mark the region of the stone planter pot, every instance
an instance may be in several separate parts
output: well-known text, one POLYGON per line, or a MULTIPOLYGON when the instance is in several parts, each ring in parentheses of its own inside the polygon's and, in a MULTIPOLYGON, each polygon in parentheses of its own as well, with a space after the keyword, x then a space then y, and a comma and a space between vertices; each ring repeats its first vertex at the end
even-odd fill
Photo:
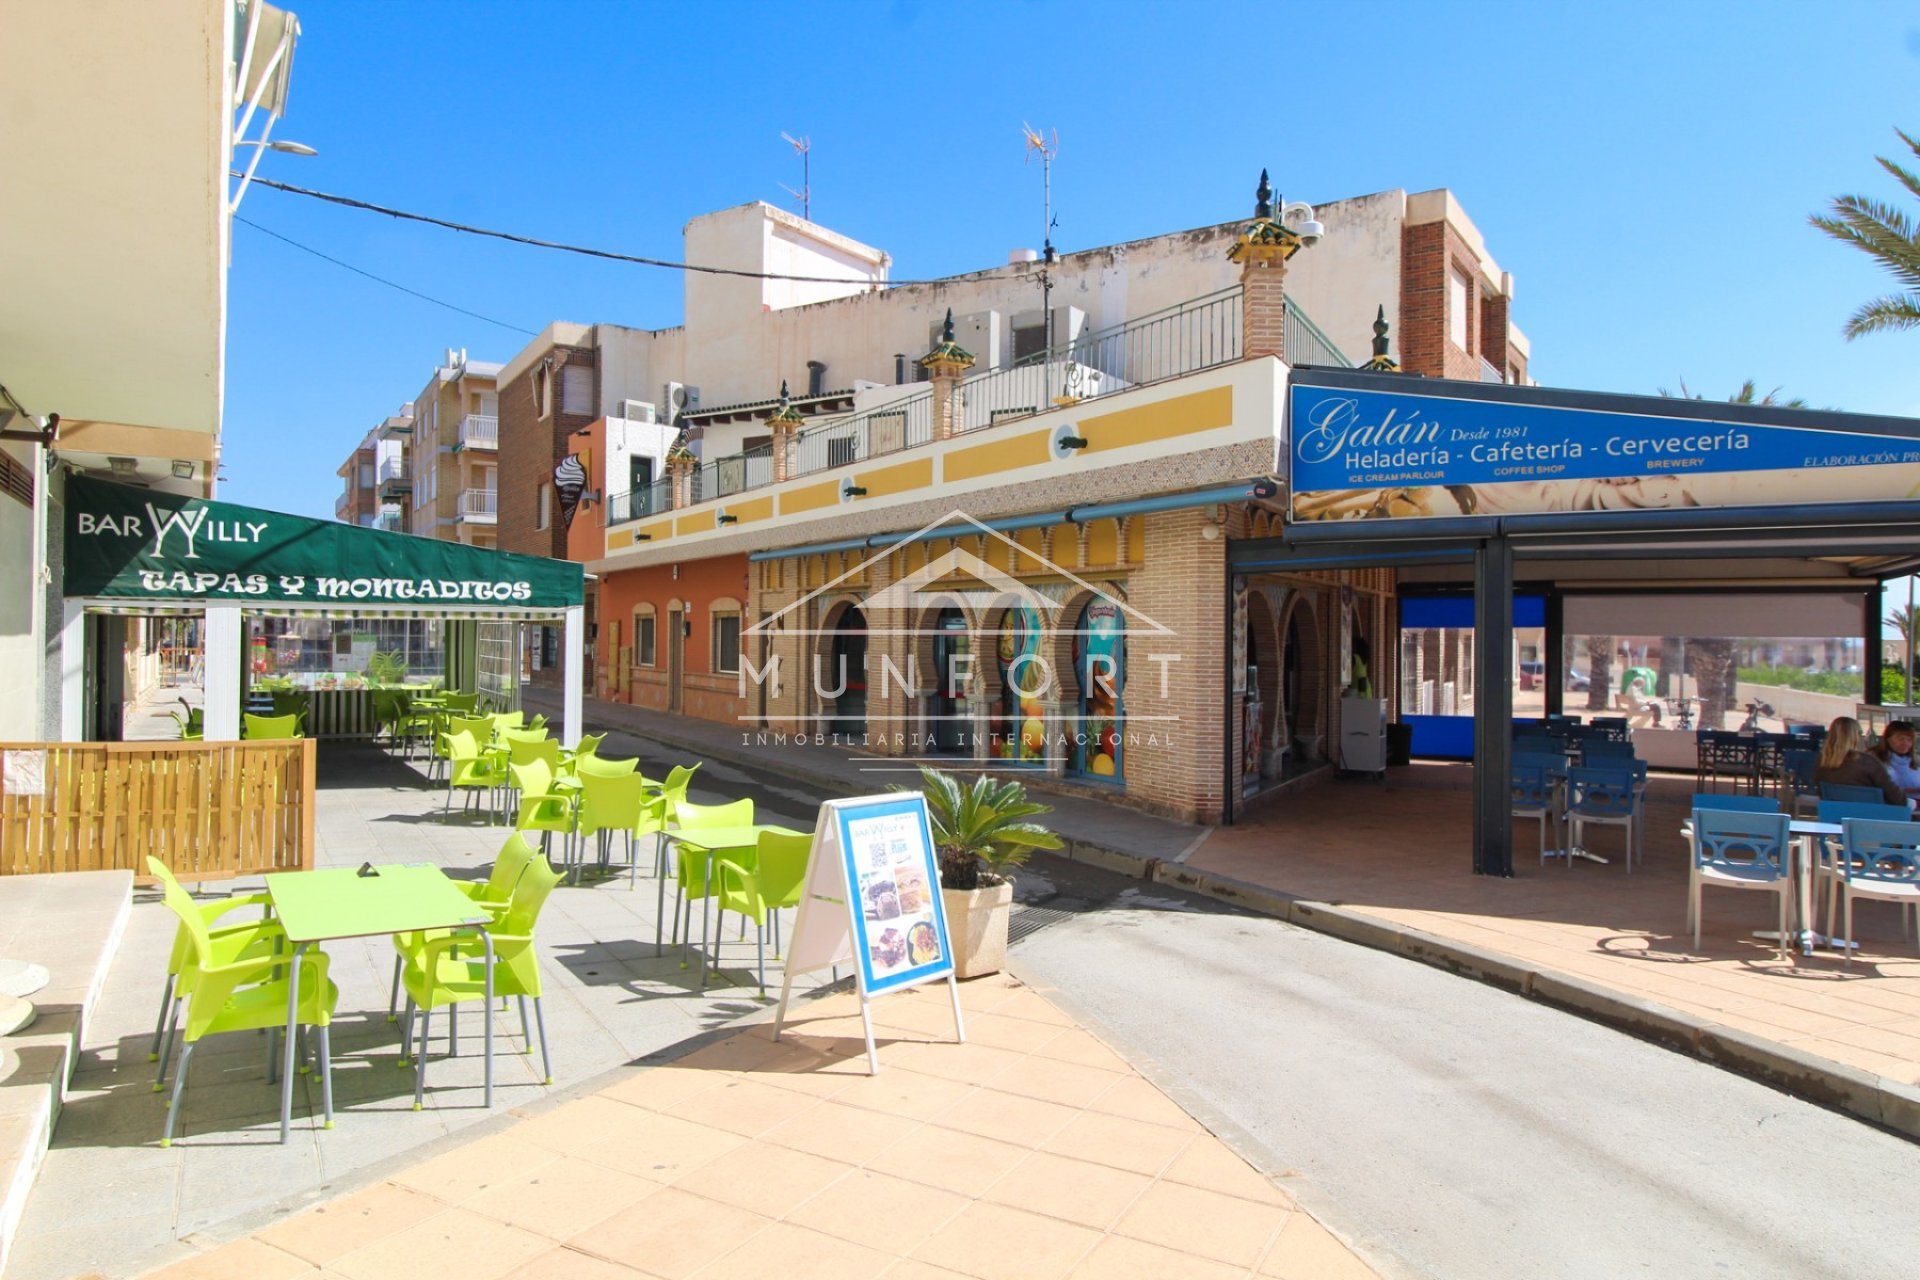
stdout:
POLYGON ((971 890, 941 889, 954 958, 956 977, 963 980, 998 972, 1005 966, 1013 886, 1010 882, 971 890))

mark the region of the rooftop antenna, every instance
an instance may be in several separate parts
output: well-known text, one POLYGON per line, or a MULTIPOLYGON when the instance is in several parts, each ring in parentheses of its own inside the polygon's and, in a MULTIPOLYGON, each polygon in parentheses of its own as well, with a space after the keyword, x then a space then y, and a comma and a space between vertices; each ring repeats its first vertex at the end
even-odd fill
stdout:
POLYGON ((1042 362, 1043 372, 1043 394, 1047 403, 1051 404, 1051 366, 1054 345, 1053 316, 1050 302, 1051 286, 1051 266, 1057 257, 1050 237, 1056 221, 1051 212, 1051 164, 1058 150, 1058 130, 1051 130, 1045 138, 1029 124, 1024 121, 1022 127, 1026 147, 1025 162, 1030 163, 1036 154, 1041 158, 1043 172, 1043 244, 1040 279, 1043 296, 1044 349, 1042 362))
POLYGON ((803 135, 798 139, 783 131, 780 136, 801 156, 803 164, 803 186, 797 190, 783 183, 782 188, 801 202, 803 219, 810 221, 810 137, 803 135))

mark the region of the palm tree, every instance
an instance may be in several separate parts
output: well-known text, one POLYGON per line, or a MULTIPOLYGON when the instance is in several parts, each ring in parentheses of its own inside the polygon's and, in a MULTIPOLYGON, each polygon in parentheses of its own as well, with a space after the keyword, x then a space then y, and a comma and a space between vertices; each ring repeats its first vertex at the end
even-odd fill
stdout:
MULTIPOLYGON (((1805 400, 1798 397, 1779 399, 1781 388, 1776 387, 1763 395, 1758 393, 1756 381, 1750 378, 1743 382, 1738 391, 1726 399, 1730 404, 1802 408, 1807 407, 1805 400)), ((1660 387, 1657 392, 1663 397, 1705 401, 1705 396, 1692 392, 1682 378, 1680 384, 1681 391, 1677 394, 1660 387)))
MULTIPOLYGON (((1877 331, 1920 327, 1920 230, 1911 217, 1890 205, 1861 196, 1841 196, 1830 202, 1830 216, 1812 215, 1809 222, 1827 235, 1860 249, 1891 274, 1904 290, 1867 302, 1849 318, 1843 330, 1848 340, 1877 331)), ((1920 175, 1883 156, 1876 158, 1879 164, 1916 198, 1920 198, 1920 175)), ((1920 141, 1900 130, 1894 130, 1916 157, 1920 159, 1920 141)))
POLYGON ((1915 636, 1916 619, 1905 605, 1892 610, 1884 619, 1885 624, 1903 636, 1910 648, 1915 636))

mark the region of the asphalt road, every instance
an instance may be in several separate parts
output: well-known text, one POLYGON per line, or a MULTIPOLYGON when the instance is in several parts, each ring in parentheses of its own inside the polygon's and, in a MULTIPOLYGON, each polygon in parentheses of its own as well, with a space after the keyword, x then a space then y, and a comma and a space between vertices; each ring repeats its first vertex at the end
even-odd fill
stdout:
POLYGON ((1256 1164, 1301 1188, 1305 1204, 1354 1241, 1385 1273, 1443 1278, 1572 1277, 1910 1278, 1920 1274, 1920 1147, 1739 1077, 1467 979, 1170 890, 1051 860, 1020 896, 1036 905, 1017 926, 1013 967, 1022 978, 1056 992, 1074 1013, 1203 1118, 1223 1117, 1256 1164))

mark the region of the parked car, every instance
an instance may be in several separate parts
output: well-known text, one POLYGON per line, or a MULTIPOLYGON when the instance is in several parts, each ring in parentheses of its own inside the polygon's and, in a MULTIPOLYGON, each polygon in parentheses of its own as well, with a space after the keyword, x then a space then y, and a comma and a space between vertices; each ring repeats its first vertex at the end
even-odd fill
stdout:
POLYGON ((1545 678, 1543 662, 1522 660, 1518 665, 1518 688, 1524 692, 1543 686, 1545 678))
POLYGON ((1589 677, 1585 673, 1575 669, 1568 669, 1565 675, 1565 690, 1572 692, 1587 692, 1589 688, 1589 677))

